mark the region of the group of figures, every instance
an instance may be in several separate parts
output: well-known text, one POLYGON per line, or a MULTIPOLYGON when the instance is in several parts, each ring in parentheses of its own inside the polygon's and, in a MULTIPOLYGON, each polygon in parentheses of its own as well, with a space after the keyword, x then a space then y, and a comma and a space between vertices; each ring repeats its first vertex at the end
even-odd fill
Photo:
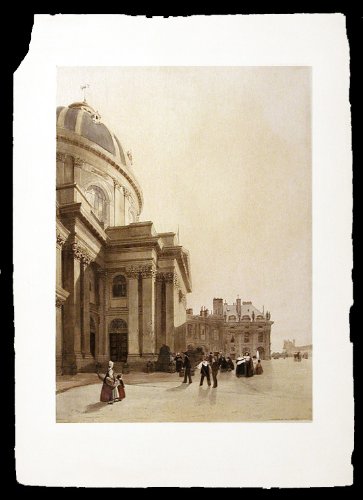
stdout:
POLYGON ((294 356, 294 361, 296 361, 301 362, 302 358, 307 359, 308 359, 308 353, 306 352, 305 351, 302 355, 300 351, 296 352, 295 352, 293 356, 294 356))
POLYGON ((125 390, 125 385, 122 378, 122 374, 115 375, 113 368, 114 364, 112 361, 109 361, 107 372, 103 378, 98 374, 99 378, 103 381, 100 397, 100 402, 106 402, 109 404, 122 401, 126 397, 125 390))
MULTIPOLYGON (((222 372, 233 371, 235 367, 231 357, 226 357, 222 354, 213 354, 211 351, 208 356, 204 356, 202 360, 195 368, 199 369, 201 374, 200 382, 200 386, 202 386, 205 378, 209 387, 211 384, 211 375, 213 382, 213 388, 216 388, 218 384, 217 377, 219 370, 222 372)), ((260 360, 255 356, 251 357, 247 351, 244 356, 239 356, 236 361, 236 377, 246 376, 249 377, 255 375, 253 374, 259 375, 263 373, 263 369, 260 360)), ((176 370, 179 374, 185 373, 183 383, 192 383, 192 372, 193 370, 190 358, 186 351, 183 356, 179 353, 175 356, 176 370)))
POLYGON ((250 377, 254 375, 259 375, 263 373, 263 369, 260 360, 255 356, 251 357, 249 352, 246 352, 244 356, 238 356, 236 360, 236 377, 250 377))

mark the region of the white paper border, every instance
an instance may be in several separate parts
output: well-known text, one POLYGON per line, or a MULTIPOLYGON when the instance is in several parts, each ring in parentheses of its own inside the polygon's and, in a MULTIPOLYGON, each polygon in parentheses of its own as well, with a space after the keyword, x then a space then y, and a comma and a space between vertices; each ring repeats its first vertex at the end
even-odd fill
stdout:
POLYGON ((352 265, 351 232, 352 205, 349 88, 349 54, 343 15, 198 16, 173 19, 96 15, 36 16, 29 53, 15 75, 14 170, 14 267, 16 347, 16 458, 17 478, 22 484, 61 486, 248 486, 280 487, 346 485, 352 482, 353 416, 352 350, 349 340, 349 308, 352 302, 351 269, 352 265), (55 424, 54 319, 55 257, 54 246, 55 192, 54 187, 56 66, 80 66, 219 65, 228 66, 288 65, 313 66, 313 361, 314 423, 228 424, 55 424), (241 460, 240 448, 246 448, 248 458, 241 460), (176 454, 176 442, 181 447, 176 454))

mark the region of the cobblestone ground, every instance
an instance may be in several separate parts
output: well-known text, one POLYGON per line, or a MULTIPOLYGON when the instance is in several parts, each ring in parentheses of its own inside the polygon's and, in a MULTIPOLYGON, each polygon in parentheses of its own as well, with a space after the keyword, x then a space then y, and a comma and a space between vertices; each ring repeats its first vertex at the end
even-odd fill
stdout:
POLYGON ((237 379, 234 372, 218 374, 218 387, 214 389, 207 386, 205 380, 203 386, 199 387, 200 375, 197 369, 192 384, 183 384, 181 378, 176 374, 136 374, 124 375, 126 398, 122 401, 109 405, 98 401, 102 383, 98 380, 95 384, 88 380, 88 385, 63 389, 57 394, 57 422, 224 422, 260 422, 288 420, 312 420, 312 359, 295 362, 290 358, 262 362, 264 371, 262 375, 237 379))

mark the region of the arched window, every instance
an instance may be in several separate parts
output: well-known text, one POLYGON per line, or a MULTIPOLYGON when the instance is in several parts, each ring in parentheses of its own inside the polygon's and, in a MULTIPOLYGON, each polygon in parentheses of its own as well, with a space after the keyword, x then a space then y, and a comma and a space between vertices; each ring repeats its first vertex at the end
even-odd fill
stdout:
POLYGON ((90 204, 92 205, 94 213, 99 220, 104 223, 107 223, 107 199, 105 194, 103 190, 99 187, 95 185, 88 186, 86 193, 86 197, 90 204))
POLYGON ((127 285, 125 276, 121 275, 116 275, 113 280, 112 291, 113 297, 126 297, 127 293, 127 285))

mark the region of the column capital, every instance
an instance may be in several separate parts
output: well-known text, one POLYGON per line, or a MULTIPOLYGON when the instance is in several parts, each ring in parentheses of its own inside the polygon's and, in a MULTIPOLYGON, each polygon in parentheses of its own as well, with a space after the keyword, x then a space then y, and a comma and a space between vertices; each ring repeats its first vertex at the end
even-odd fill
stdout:
POLYGON ((105 280, 108 274, 107 270, 101 269, 103 268, 98 268, 96 271, 97 276, 101 279, 104 280, 105 280))
POLYGON ((57 232, 56 238, 57 243, 59 246, 63 246, 66 240, 66 238, 59 232, 57 232))
POLYGON ((133 279, 137 279, 140 275, 143 279, 150 278, 155 279, 157 275, 156 271, 153 265, 151 264, 147 264, 149 265, 133 265, 126 268, 125 274, 126 274, 128 278, 133 279))
POLYGON ((124 186, 122 187, 124 195, 127 198, 131 198, 131 192, 124 186))
POLYGON ((56 306, 57 308, 61 308, 64 303, 64 300, 60 299, 61 298, 56 297, 56 306))
POLYGON ((81 167, 85 164, 85 161, 81 158, 77 156, 73 156, 73 162, 74 166, 81 167))
POLYGON ((89 253, 80 245, 76 242, 72 243, 71 248, 74 258, 79 261, 85 266, 88 266, 92 261, 93 260, 89 253))
POLYGON ((179 286, 179 282, 178 278, 177 273, 173 272, 168 272, 164 273, 164 278, 167 284, 168 283, 172 283, 177 287, 179 286))
POLYGON ((62 162, 64 162, 66 158, 66 154, 58 152, 56 154, 56 160, 62 162))
POLYGON ((120 189, 122 188, 121 184, 113 177, 112 178, 114 187, 120 189))

